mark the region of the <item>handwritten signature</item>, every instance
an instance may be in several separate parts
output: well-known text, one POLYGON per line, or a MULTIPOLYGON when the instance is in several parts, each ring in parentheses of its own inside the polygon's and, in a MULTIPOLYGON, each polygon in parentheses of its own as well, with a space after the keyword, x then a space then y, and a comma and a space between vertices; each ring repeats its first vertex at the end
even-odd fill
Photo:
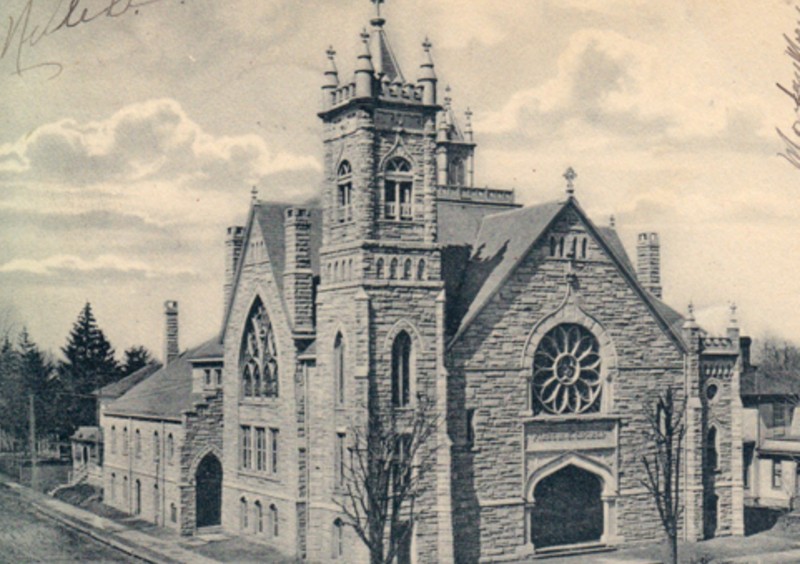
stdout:
MULTIPOLYGON (((779 83, 775 85, 794 102, 794 110, 797 118, 792 125, 792 136, 785 134, 780 128, 776 128, 778 134, 784 142, 784 151, 777 154, 783 157, 796 168, 800 168, 800 20, 793 39, 784 33, 784 38, 786 42, 786 54, 792 59, 794 72, 793 80, 790 88, 779 83)), ((794 7, 800 14, 800 7, 794 7)))
POLYGON ((1 46, 0 61, 8 56, 14 58, 15 69, 13 73, 20 76, 36 69, 50 70, 51 75, 47 78, 52 79, 60 75, 63 70, 63 65, 56 61, 44 61, 27 64, 25 60, 27 52, 33 49, 43 39, 57 32, 73 28, 90 23, 102 17, 115 18, 122 16, 128 12, 162 0, 105 0, 101 8, 93 10, 85 6, 86 0, 70 0, 64 10, 65 0, 59 0, 55 8, 49 15, 47 21, 31 22, 36 0, 27 0, 17 17, 9 16, 4 40, 0 39, 1 46))

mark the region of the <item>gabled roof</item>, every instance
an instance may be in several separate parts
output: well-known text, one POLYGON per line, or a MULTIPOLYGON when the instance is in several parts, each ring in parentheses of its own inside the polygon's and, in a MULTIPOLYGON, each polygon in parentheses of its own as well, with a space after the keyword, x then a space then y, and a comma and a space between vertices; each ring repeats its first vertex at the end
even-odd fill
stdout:
POLYGON ((286 259, 285 238, 285 224, 286 210, 293 207, 299 207, 309 210, 310 228, 310 245, 311 267, 314 276, 318 276, 320 271, 319 256, 319 251, 322 241, 322 210, 315 201, 304 204, 294 204, 257 201, 251 207, 246 227, 241 256, 238 262, 228 303, 226 305, 220 337, 221 342, 224 342, 225 331, 229 320, 231 305, 235 299, 250 240, 253 235, 253 230, 257 226, 263 236, 269 261, 275 282, 283 300, 283 277, 286 259))
POLYGON ((661 326, 682 351, 687 350, 679 327, 675 326, 681 316, 642 287, 637 278, 631 262, 621 242, 612 228, 597 228, 572 197, 564 202, 553 202, 486 216, 482 222, 475 246, 465 271, 457 313, 464 312, 449 345, 455 342, 499 290, 535 244, 550 227, 561 212, 567 208, 574 210, 600 245, 617 265, 621 273, 650 309, 661 326))
POLYGON ((789 398, 796 398, 800 393, 800 373, 791 370, 767 369, 760 367, 752 367, 741 374, 740 395, 744 397, 771 396, 785 396, 789 398))
POLYGON ((192 362, 199 361, 222 361, 224 356, 224 346, 220 335, 211 339, 210 339, 195 349, 191 356, 188 360, 192 362))
POLYGON ((118 399, 107 406, 105 411, 106 415, 118 415, 173 420, 180 420, 184 413, 193 409, 194 405, 203 399, 202 394, 192 393, 192 365, 190 360, 198 351, 210 345, 208 341, 195 348, 185 351, 176 359, 156 372, 151 376, 132 388, 118 399))
POLYGON ((463 313, 456 335, 461 334, 499 289, 531 247, 547 229, 558 214, 564 208, 564 203, 547 203, 489 215, 484 217, 468 264, 465 271, 460 293, 458 307, 463 313))
POLYGON ((162 367, 161 363, 157 361, 152 361, 143 367, 127 376, 113 383, 107 385, 94 392, 98 398, 105 398, 114 399, 118 398, 162 367))
POLYGON ((443 246, 472 246, 475 242, 483 220, 488 215, 521 208, 519 204, 509 203, 500 204, 450 201, 438 199, 437 204, 438 228, 437 234, 439 243, 443 246))

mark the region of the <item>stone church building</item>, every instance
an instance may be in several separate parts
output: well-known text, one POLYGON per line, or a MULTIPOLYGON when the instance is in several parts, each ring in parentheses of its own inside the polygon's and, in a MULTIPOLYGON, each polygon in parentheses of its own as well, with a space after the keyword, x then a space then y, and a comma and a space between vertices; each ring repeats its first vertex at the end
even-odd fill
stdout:
MULTIPOLYGON (((178 514, 161 517, 187 533, 197 528, 200 500, 218 502, 221 527, 312 561, 367 561, 366 551, 339 511, 343 462, 356 421, 365 421, 367 408, 384 418, 403 420, 423 397, 434 404, 443 422, 426 446, 435 458, 401 562, 499 562, 549 550, 646 541, 663 536, 653 501, 644 488, 641 456, 651 451, 644 409, 670 386, 686 399, 682 537, 690 540, 743 533, 742 445, 739 396, 740 336, 734 323, 726 336, 711 337, 696 324, 691 313, 682 316, 661 300, 660 243, 655 233, 640 234, 634 266, 613 226, 595 225, 576 200, 573 172, 566 173, 566 189, 553 190, 553 201, 525 207, 515 203, 513 191, 475 187, 474 143, 469 111, 462 120, 455 115, 449 94, 440 90, 428 40, 423 43, 417 81, 407 80, 388 41, 384 20, 377 16, 363 35, 353 74, 340 76, 329 49, 321 112, 324 176, 317 200, 305 207, 252 200, 246 226, 228 229, 224 321, 220 337, 206 346, 221 377, 206 388, 190 377, 205 361, 194 348, 166 365, 164 373, 181 363, 182 390, 192 396, 148 416, 144 402, 121 398, 107 408, 103 433, 123 428, 203 438, 188 445, 169 488, 178 514), (198 468, 209 455, 220 465, 221 497, 209 496, 198 468), (191 434, 206 412, 219 433, 191 434)), ((123 456, 110 454, 105 472, 122 472, 123 456)), ((139 398, 158 396, 155 375, 139 385, 155 387, 139 398)), ((177 375, 159 380, 168 388, 177 375)))

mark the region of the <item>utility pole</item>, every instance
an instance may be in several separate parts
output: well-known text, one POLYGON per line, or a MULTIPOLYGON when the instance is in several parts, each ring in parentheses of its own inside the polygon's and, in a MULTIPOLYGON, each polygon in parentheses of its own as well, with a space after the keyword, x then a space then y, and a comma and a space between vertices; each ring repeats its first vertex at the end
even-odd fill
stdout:
POLYGON ((36 438, 36 424, 34 402, 34 396, 31 392, 29 395, 29 444, 31 460, 31 488, 35 490, 38 484, 37 467, 36 438))

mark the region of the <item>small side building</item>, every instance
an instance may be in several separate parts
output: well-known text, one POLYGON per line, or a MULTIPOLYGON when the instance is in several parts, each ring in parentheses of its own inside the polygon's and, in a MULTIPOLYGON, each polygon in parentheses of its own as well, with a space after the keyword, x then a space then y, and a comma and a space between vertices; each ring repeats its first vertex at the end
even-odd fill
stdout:
POLYGON ((107 440, 107 452, 103 469, 104 501, 110 506, 187 535, 193 534, 199 527, 220 525, 222 481, 222 347, 217 337, 179 354, 177 343, 177 303, 169 300, 166 304, 167 328, 166 365, 105 407, 101 414, 101 424, 107 440))
POLYGON ((743 461, 745 503, 748 508, 787 510, 800 508, 800 415, 798 411, 798 399, 800 395, 800 375, 790 371, 770 370, 759 367, 752 367, 743 375, 741 392, 744 409, 743 429, 744 433, 743 461))

